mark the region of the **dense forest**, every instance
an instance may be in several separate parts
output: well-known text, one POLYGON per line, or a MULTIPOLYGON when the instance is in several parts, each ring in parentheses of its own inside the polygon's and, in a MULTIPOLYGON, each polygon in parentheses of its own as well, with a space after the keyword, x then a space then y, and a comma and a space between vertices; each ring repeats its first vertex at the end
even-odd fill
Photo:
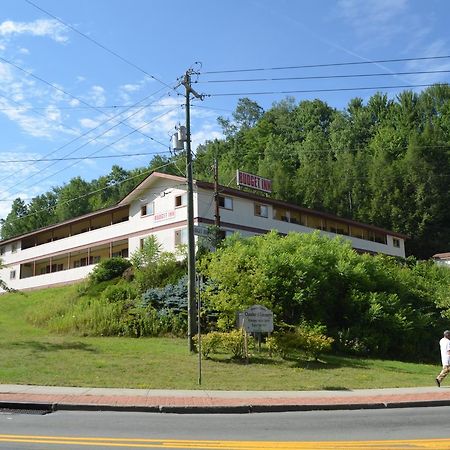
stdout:
MULTIPOLYGON (((218 121, 223 130, 224 139, 203 143, 197 150, 194 165, 194 175, 196 179, 211 180, 214 158, 219 160, 219 179, 221 184, 233 185, 236 168, 273 179, 273 197, 311 208, 329 212, 403 233, 409 236, 407 252, 420 258, 427 258, 437 252, 450 251, 450 85, 442 84, 433 86, 419 93, 404 91, 393 100, 383 93, 374 94, 366 103, 360 98, 353 98, 344 110, 336 110, 320 100, 302 101, 286 98, 265 111, 254 101, 246 98, 240 99, 231 118, 218 117, 218 121)), ((126 171, 114 165, 110 174, 88 182, 77 176, 65 185, 37 197, 27 205, 19 198, 14 201, 10 213, 2 222, 1 237, 6 238, 114 204, 153 169, 180 175, 178 167, 183 167, 182 154, 171 158, 155 157, 148 167, 126 171)))

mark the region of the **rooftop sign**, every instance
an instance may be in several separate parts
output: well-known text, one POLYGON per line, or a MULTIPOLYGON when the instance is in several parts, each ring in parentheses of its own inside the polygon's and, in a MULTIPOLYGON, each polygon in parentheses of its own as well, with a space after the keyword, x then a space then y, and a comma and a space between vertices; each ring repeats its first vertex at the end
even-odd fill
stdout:
POLYGON ((268 193, 272 193, 272 180, 260 177, 252 174, 237 170, 237 184, 240 188, 241 186, 259 190, 268 193))

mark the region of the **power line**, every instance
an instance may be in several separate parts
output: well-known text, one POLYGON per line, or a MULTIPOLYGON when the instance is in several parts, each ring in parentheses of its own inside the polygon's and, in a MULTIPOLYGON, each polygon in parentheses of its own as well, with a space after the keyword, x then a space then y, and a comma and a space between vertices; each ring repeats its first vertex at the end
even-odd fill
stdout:
POLYGON ((203 94, 207 97, 234 96, 264 95, 283 94, 306 93, 331 92, 349 91, 368 90, 396 89, 408 89, 420 87, 429 87, 440 83, 433 83, 431 84, 401 85, 381 86, 364 87, 364 86, 359 87, 339 88, 320 89, 298 90, 272 91, 249 92, 231 93, 221 93, 203 94))
MULTIPOLYGON (((89 196, 110 188, 115 186, 120 185, 135 178, 138 178, 144 175, 152 172, 157 171, 173 163, 169 162, 156 168, 149 169, 131 177, 125 179, 121 181, 90 192, 74 198, 65 201, 58 204, 63 205, 68 204, 72 202, 89 196)), ((39 210, 16 218, 11 221, 13 223, 23 219, 37 214, 43 212, 49 211, 55 208, 55 206, 50 206, 50 207, 39 210)), ((0 199, 0 201, 5 201, 5 199, 0 199)))
MULTIPOLYGON (((40 77, 12 62, 0 56, 0 60, 14 67, 28 75, 51 87, 56 90, 63 93, 68 96, 80 102, 90 108, 99 112, 104 115, 106 115, 102 110, 77 97, 72 94, 40 77)), ((122 121, 119 123, 121 123, 131 129, 134 129, 130 125, 122 121)), ((145 137, 150 138, 150 137, 142 133, 145 137)), ((173 88, 169 85, 170 89, 173 88)))
MULTIPOLYGON (((73 143, 97 129, 126 112, 127 111, 123 111, 107 119, 93 128, 87 131, 81 135, 73 139, 67 143, 52 151, 46 154, 45 156, 49 156, 54 153, 64 148, 73 143)), ((97 139, 121 124, 124 121, 120 121, 113 126, 109 128, 95 137, 92 138, 82 145, 69 152, 64 155, 65 157, 69 156, 73 154, 78 150, 86 146, 97 139)), ((126 117, 125 120, 126 120, 142 111, 144 109, 157 101, 161 100, 162 96, 147 105, 143 106, 132 114, 126 117)), ((136 105, 164 90, 164 88, 159 89, 159 90, 136 103, 136 105)), ((147 137, 165 147, 167 147, 166 145, 153 138, 150 136, 147 137)), ((0 183, 1 182, 15 175, 11 174, 0 179, 0 183)), ((43 168, 42 170, 46 169, 50 167, 56 163, 52 163, 43 168)), ((29 178, 33 178, 36 174, 29 176, 29 178)))
POLYGON ((74 27, 48 11, 39 6, 30 0, 24 0, 30 5, 56 20, 65 26, 81 36, 88 40, 92 43, 118 58, 119 59, 129 65, 143 73, 147 76, 156 81, 171 89, 176 90, 176 89, 155 76, 149 73, 145 70, 138 66, 134 63, 102 44, 98 41, 83 33, 74 27))
POLYGON ((285 70, 311 68, 331 67, 342 66, 363 65, 383 63, 403 62, 414 61, 449 59, 450 55, 444 55, 440 56, 417 57, 407 58, 388 59, 376 60, 362 61, 352 62, 330 63, 288 66, 268 67, 223 70, 209 71, 202 71, 201 74, 219 74, 228 73, 251 72, 260 71, 285 70))
POLYGON ((173 153, 169 150, 166 151, 137 153, 121 154, 110 155, 98 156, 76 157, 62 158, 50 158, 28 159, 21 159, 4 160, 0 159, 0 164, 13 163, 39 162, 60 161, 82 160, 101 159, 118 158, 122 158, 136 156, 144 156, 155 155, 165 153, 173 153))
MULTIPOLYGON (((70 110, 74 111, 79 110, 92 109, 91 107, 85 106, 63 106, 51 105, 43 107, 38 107, 23 105, 17 102, 18 106, 17 108, 0 108, 0 111, 15 111, 19 110, 28 111, 34 111, 45 110, 49 111, 60 110, 70 110)), ((107 105, 105 106, 96 106, 97 109, 120 109, 124 108, 129 109, 137 108, 140 106, 126 105, 107 105)), ((7 97, 1 94, 0 96, 7 97)), ((12 101, 14 100, 8 99, 12 101)))
MULTIPOLYGON (((129 133, 117 139, 113 142, 105 145, 99 149, 93 152, 87 156, 92 156, 124 139, 134 133, 139 132, 139 129, 145 128, 147 126, 151 123, 168 114, 178 108, 176 107, 156 117, 152 120, 143 124, 138 128, 129 132, 129 133)), ((79 161, 73 163, 50 175, 38 180, 38 184, 60 173, 77 164, 79 161)), ((17 186, 30 179, 37 174, 35 174, 15 184, 17 186)), ((82 146, 87 145, 86 143, 82 146)), ((108 129, 105 133, 109 131, 108 129)))
POLYGON ((191 104, 191 107, 196 108, 206 109, 208 110, 219 111, 228 112, 232 113, 233 111, 233 110, 222 108, 209 107, 201 105, 195 104, 191 104))
POLYGON ((241 79, 219 80, 212 80, 196 81, 196 83, 223 83, 246 82, 254 82, 277 81, 307 80, 326 79, 353 78, 387 76, 412 75, 427 74, 450 73, 450 70, 432 70, 430 71, 414 71, 383 73, 355 74, 333 75, 306 76, 294 77, 265 78, 241 79))

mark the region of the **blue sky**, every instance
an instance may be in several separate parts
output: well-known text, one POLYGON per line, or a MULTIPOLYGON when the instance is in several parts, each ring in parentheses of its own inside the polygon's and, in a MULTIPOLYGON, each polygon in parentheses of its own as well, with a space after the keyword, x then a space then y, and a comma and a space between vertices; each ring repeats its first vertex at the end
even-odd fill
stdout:
MULTIPOLYGON (((205 94, 230 93, 275 92, 267 95, 247 95, 266 109, 287 96, 286 91, 425 84, 449 81, 449 73, 391 75, 398 72, 450 70, 450 59, 423 60, 362 65, 212 74, 204 72, 424 57, 450 55, 450 35, 448 29, 450 3, 444 0, 343 0, 333 1, 259 0, 197 1, 161 0, 2 0, 0 19, 0 168, 0 217, 6 216, 13 198, 30 199, 79 175, 88 180, 108 173, 113 163, 129 169, 146 165, 154 152, 166 154, 175 125, 184 121, 183 97, 172 88, 191 65, 201 72, 194 89, 205 94), (364 74, 384 73, 390 75, 361 78, 320 79, 276 81, 272 78, 364 74), (70 158, 85 158, 90 156, 113 156, 109 158, 56 161, 32 161, 37 159, 70 158), (269 80, 256 82, 211 82, 264 77, 269 80)), ((240 95, 206 97, 203 102, 195 102, 192 111, 193 147, 206 140, 222 136, 216 121, 217 115, 230 116, 240 95)), ((376 90, 351 90, 334 92, 291 93, 297 100, 319 98, 342 110, 351 98, 358 96, 367 99, 376 90)), ((382 89, 392 97, 401 89, 382 89)))

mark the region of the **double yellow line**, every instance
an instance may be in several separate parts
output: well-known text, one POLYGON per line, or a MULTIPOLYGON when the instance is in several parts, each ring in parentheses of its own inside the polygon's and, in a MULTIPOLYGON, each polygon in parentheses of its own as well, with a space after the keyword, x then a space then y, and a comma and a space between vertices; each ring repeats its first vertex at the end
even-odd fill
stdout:
POLYGON ((16 435, 0 434, 0 443, 21 443, 88 446, 92 447, 101 446, 106 447, 139 448, 177 449, 220 450, 296 450, 359 450, 374 449, 378 450, 407 449, 411 450, 428 449, 436 449, 441 450, 450 449, 450 439, 387 440, 353 441, 321 441, 309 442, 277 441, 250 441, 204 440, 160 439, 91 437, 51 436, 16 435))

